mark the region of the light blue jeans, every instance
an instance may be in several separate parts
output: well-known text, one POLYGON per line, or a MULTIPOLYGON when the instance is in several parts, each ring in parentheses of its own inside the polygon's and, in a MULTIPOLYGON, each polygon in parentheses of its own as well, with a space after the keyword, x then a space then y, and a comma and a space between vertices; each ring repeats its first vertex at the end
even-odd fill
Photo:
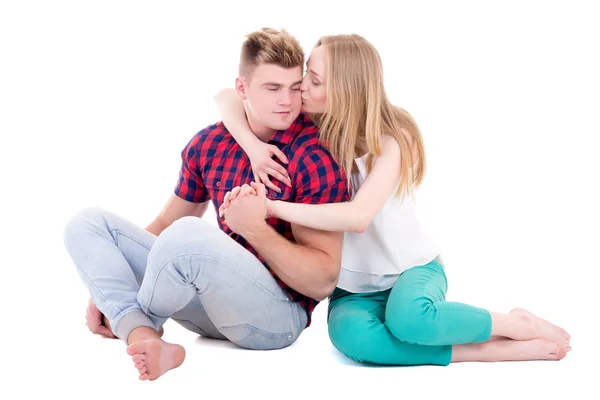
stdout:
POLYGON ((251 253, 218 228, 197 217, 185 217, 176 221, 158 237, 114 214, 98 208, 84 209, 70 219, 65 227, 64 236, 65 245, 96 306, 108 319, 115 335, 126 342, 129 334, 137 327, 147 326, 158 330, 170 318, 186 328, 202 336, 228 340, 243 348, 263 350, 284 348, 294 343, 306 326, 307 320, 306 312, 298 303, 292 302, 261 262, 251 253))

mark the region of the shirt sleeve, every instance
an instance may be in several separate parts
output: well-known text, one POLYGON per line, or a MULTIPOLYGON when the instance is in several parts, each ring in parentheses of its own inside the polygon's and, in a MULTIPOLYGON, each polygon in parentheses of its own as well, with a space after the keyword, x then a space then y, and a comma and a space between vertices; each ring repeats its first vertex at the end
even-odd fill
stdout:
POLYGON ((177 184, 174 191, 177 196, 187 201, 197 203, 202 203, 207 201, 211 198, 204 184, 198 162, 200 158, 200 135, 195 135, 181 152, 181 159, 182 161, 177 184))
POLYGON ((349 201, 350 197, 345 173, 337 164, 331 155, 320 146, 315 146, 305 153, 306 155, 298 162, 298 174, 296 178, 299 181, 296 198, 294 202, 308 204, 319 204, 349 201))

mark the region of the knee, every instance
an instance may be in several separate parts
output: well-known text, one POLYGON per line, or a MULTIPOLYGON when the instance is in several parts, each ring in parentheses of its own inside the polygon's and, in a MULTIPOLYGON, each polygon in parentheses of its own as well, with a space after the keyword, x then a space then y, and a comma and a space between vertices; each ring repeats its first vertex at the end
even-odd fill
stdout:
POLYGON ((205 221, 197 217, 187 216, 179 219, 174 222, 159 235, 149 252, 147 264, 147 270, 150 271, 166 268, 173 270, 183 277, 185 281, 191 282, 197 273, 198 267, 205 264, 210 265, 210 263, 198 263, 198 257, 210 253, 213 247, 212 242, 216 233, 209 228, 213 228, 205 221))
POLYGON ((91 208, 86 208, 78 212, 74 215, 70 217, 64 226, 63 233, 63 241, 67 247, 84 233, 93 229, 103 224, 106 217, 107 211, 98 207, 89 207, 91 208))
POLYGON ((386 308, 386 325, 392 334, 398 339, 404 342, 416 344, 424 344, 433 343, 438 334, 435 329, 435 318, 436 310, 434 305, 430 300, 424 299, 417 299, 394 306, 389 304, 386 308))
POLYGON ((364 311, 360 310, 344 311, 335 312, 338 310, 333 309, 329 318, 328 327, 328 332, 331 343, 336 349, 349 358, 357 362, 372 361, 368 355, 363 353, 369 348, 361 346, 362 336, 369 333, 369 328, 379 323, 380 325, 382 321, 374 321, 375 317, 364 311))
POLYGON ((161 247, 166 245, 170 247, 177 246, 177 247, 188 246, 192 244, 205 243, 211 239, 212 226, 207 222, 199 217, 189 216, 185 216, 175 221, 162 232, 158 237, 156 241, 155 246, 161 247))

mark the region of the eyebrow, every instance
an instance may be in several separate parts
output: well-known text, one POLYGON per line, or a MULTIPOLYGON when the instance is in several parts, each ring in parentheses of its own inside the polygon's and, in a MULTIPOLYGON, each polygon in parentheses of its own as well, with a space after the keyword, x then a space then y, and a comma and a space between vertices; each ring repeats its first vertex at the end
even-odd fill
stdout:
POLYGON ((317 74, 314 70, 310 69, 309 68, 309 72, 310 72, 316 76, 320 78, 321 78, 319 74, 317 74))

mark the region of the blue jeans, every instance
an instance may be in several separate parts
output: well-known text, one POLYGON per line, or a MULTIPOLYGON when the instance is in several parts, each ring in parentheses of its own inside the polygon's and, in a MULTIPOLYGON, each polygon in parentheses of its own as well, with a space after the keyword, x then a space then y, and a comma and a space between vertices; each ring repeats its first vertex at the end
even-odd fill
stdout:
POLYGON ((126 342, 129 334, 137 327, 146 326, 158 330, 170 318, 186 328, 202 336, 228 340, 243 348, 263 350, 284 348, 294 343, 306 326, 307 320, 306 312, 298 303, 292 302, 261 262, 252 254, 218 228, 197 217, 185 217, 176 221, 158 237, 110 212, 95 207, 78 212, 66 225, 64 233, 65 245, 96 306, 108 319, 115 335, 126 342))

